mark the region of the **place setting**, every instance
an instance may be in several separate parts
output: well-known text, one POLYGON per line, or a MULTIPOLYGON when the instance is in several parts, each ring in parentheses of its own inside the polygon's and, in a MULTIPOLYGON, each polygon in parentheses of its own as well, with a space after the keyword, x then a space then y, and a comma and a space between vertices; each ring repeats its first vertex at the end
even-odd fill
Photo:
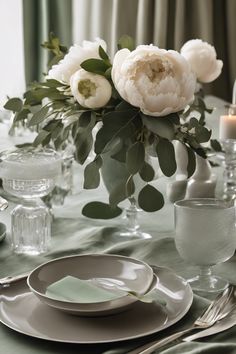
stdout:
POLYGON ((108 343, 137 339, 161 331, 179 321, 187 312, 192 304, 193 296, 192 290, 185 280, 170 270, 162 267, 152 267, 145 263, 128 257, 113 255, 96 255, 92 254, 59 258, 41 265, 31 272, 29 276, 13 281, 9 279, 1 283, 0 312, 0 319, 3 324, 26 335, 59 342, 85 344, 108 343), (148 321, 143 320, 148 317, 148 321))
MULTIPOLYGON (((0 280, 0 321, 9 328, 24 335, 53 342, 86 345, 116 345, 126 343, 130 349, 129 354, 150 353, 155 349, 175 342, 179 338, 187 342, 223 331, 235 325, 236 317, 235 287, 229 284, 222 279, 213 277, 207 272, 202 272, 199 277, 187 280, 177 274, 172 270, 165 267, 155 266, 131 257, 109 254, 84 254, 57 258, 41 264, 29 273, 24 274, 14 277, 7 277, 0 280), (176 329, 172 335, 163 335, 167 329, 181 321, 189 311, 193 303, 194 293, 198 293, 214 295, 214 300, 204 307, 203 313, 185 329, 180 331, 176 329), (146 343, 136 348, 135 341, 146 343), (162 339, 154 340, 160 332, 162 339)), ((181 240, 175 239, 177 249, 185 260, 187 255, 189 264, 199 264, 199 259, 190 261, 191 255, 187 247, 188 243, 184 236, 190 221, 197 220, 196 215, 191 213, 191 208, 198 209, 201 219, 212 214, 216 217, 212 211, 215 207, 228 216, 228 229, 232 230, 233 219, 232 208, 222 207, 213 200, 196 200, 176 202, 176 233, 179 234, 179 221, 182 229, 181 240)), ((222 258, 221 262, 230 257, 229 253, 222 258)))

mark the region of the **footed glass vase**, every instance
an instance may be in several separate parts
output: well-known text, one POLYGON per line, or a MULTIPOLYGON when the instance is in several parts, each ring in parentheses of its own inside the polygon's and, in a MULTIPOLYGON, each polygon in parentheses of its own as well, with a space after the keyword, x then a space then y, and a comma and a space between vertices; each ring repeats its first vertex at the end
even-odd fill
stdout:
POLYGON ((142 231, 140 228, 140 226, 138 218, 138 213, 141 211, 137 206, 136 202, 134 198, 130 198, 129 200, 130 202, 130 206, 126 208, 125 209, 125 225, 121 227, 121 230, 117 232, 117 236, 126 237, 129 239, 146 239, 151 238, 151 235, 142 231))
MULTIPOLYGON (((133 193, 135 194, 129 199, 130 205, 125 208, 124 224, 121 225, 112 235, 116 238, 122 237, 120 238, 130 240, 133 239, 146 239, 151 238, 151 235, 142 231, 138 220, 138 216, 141 211, 138 207, 136 200, 137 193, 133 193)), ((106 188, 109 193, 118 185, 127 180, 128 174, 125 164, 114 159, 108 156, 105 157, 107 158, 103 159, 102 172, 103 181, 106 188)), ((140 177, 136 176, 138 177, 134 179, 135 187, 137 191, 142 188, 142 184, 144 184, 140 177)))

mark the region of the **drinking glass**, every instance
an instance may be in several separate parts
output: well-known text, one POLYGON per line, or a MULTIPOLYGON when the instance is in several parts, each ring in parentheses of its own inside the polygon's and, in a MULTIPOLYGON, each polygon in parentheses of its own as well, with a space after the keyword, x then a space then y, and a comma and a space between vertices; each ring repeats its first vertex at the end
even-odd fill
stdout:
POLYGON ((40 198, 51 192, 55 185, 55 181, 61 170, 61 158, 54 150, 37 148, 37 150, 31 147, 18 149, 1 154, 0 172, 3 182, 3 187, 5 191, 12 195, 22 199, 22 202, 14 208, 11 214, 11 227, 12 247, 15 253, 22 254, 36 255, 47 251, 50 245, 51 233, 51 215, 48 209, 40 198))
POLYGON ((182 259, 189 263, 199 267, 199 274, 193 278, 187 279, 193 289, 200 292, 217 292, 222 290, 228 286, 228 281, 212 274, 211 266, 224 262, 233 256, 236 246, 235 217, 235 207, 220 200, 207 198, 197 198, 195 199, 189 199, 178 201, 174 204, 175 208, 175 241, 176 247, 182 259))

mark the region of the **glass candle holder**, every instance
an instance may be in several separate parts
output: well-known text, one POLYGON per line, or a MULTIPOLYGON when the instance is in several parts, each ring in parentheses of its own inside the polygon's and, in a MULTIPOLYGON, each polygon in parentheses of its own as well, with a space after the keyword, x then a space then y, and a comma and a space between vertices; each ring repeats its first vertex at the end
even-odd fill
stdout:
POLYGON ((224 152, 223 154, 220 154, 219 158, 223 167, 223 199, 226 200, 235 202, 236 198, 236 140, 232 139, 225 139, 227 140, 222 140, 221 142, 224 152))
POLYGON ((223 199, 228 200, 235 201, 236 197, 236 80, 233 87, 232 104, 229 105, 227 114, 220 116, 219 134, 219 138, 221 142, 223 149, 223 153, 218 154, 218 158, 222 159, 222 164, 224 169, 223 178, 223 192, 224 194, 223 199))
POLYGON ((7 152, 1 155, 0 171, 3 182, 3 187, 8 193, 21 199, 23 201, 14 208, 11 214, 11 239, 12 247, 15 253, 22 254, 36 255, 45 252, 49 249, 51 236, 51 215, 48 209, 40 198, 51 192, 55 185, 55 181, 57 177, 61 172, 61 158, 54 150, 48 149, 43 149, 23 148, 7 152))

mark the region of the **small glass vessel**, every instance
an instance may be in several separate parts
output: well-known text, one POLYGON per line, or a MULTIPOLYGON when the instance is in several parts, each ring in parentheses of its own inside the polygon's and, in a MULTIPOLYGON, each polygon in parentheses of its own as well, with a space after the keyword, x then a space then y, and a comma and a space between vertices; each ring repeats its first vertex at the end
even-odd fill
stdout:
POLYGON ((5 191, 12 195, 22 199, 22 203, 16 206, 11 213, 11 227, 12 247, 15 253, 22 254, 36 255, 45 252, 49 249, 51 236, 51 215, 48 209, 42 201, 41 197, 45 196, 53 190, 57 176, 61 173, 61 158, 54 150, 28 147, 5 152, 1 155, 0 172, 3 182, 3 187, 5 191))
POLYGON ((208 198, 196 198, 183 200, 175 202, 175 244, 179 254, 183 260, 190 264, 198 266, 199 271, 198 275, 191 277, 187 280, 195 292, 203 292, 212 293, 221 291, 229 285, 227 280, 212 274, 212 266, 226 261, 233 256, 236 246, 235 221, 235 207, 221 200, 208 198))

